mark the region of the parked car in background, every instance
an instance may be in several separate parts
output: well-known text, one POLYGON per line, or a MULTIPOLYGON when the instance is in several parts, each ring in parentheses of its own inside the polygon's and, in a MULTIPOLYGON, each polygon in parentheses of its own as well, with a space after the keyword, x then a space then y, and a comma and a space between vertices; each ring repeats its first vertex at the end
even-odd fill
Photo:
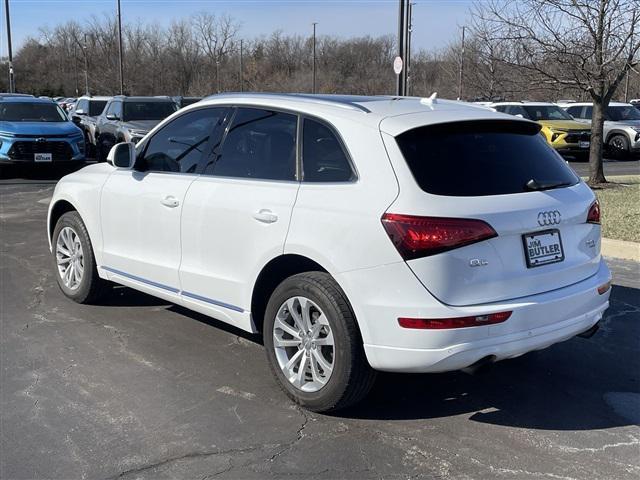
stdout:
POLYGON ((202 97, 190 97, 180 96, 176 96, 172 98, 177 102, 179 108, 183 108, 190 105, 198 102, 202 100, 202 97))
MULTIPOLYGON (((635 155, 640 154, 640 111, 632 105, 628 103, 616 102, 611 102, 605 113, 604 132, 604 142, 607 154, 615 158, 622 159, 630 158, 635 155)), ((590 125, 592 118, 593 104, 585 102, 583 103, 561 104, 562 107, 577 120, 590 125)))
POLYGON ((588 160, 591 130, 582 123, 576 121, 556 104, 543 102, 501 102, 490 105, 497 111, 535 121, 542 126, 541 132, 549 144, 560 154, 571 156, 579 160, 588 160))
POLYGON ((640 110, 640 99, 633 99, 629 102, 637 109, 640 110))
POLYGON ((0 98, 3 97, 34 97, 33 95, 29 94, 18 93, 14 93, 0 92, 0 98))
POLYGON ((24 164, 72 162, 84 161, 85 157, 84 153, 85 143, 82 131, 69 120, 67 116, 57 104, 50 100, 31 97, 4 97, 0 98, 0 164, 24 164))
POLYGON ((77 99, 73 97, 69 97, 64 99, 59 102, 60 106, 68 113, 72 108, 77 100, 77 99))
POLYGON ((95 134, 96 157, 98 161, 104 161, 112 146, 120 142, 131 142, 135 144, 140 140, 155 126, 178 109, 176 102, 171 97, 115 96, 110 99, 101 114, 96 121, 95 134))
POLYGON ((611 276, 600 252, 600 213, 595 194, 541 138, 539 124, 463 103, 416 98, 248 94, 213 95, 172 115, 136 145, 120 142, 109 153, 108 160, 64 177, 57 185, 50 204, 47 225, 56 281, 65 295, 79 303, 95 301, 108 281, 126 285, 251 332, 262 332, 268 362, 278 383, 295 402, 316 412, 344 408, 363 398, 372 386, 376 370, 403 372, 445 372, 516 357, 581 334, 592 335, 608 304, 611 276))
POLYGON ((106 96, 81 96, 77 101, 74 108, 70 112, 70 116, 73 122, 84 131, 87 148, 87 156, 91 157, 95 156, 95 150, 96 140, 95 131, 97 118, 104 110, 107 103, 112 97, 106 96))

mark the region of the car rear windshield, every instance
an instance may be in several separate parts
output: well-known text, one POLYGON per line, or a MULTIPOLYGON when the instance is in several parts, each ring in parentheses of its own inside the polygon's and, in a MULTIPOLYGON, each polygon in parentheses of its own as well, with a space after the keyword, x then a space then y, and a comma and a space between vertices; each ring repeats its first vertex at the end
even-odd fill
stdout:
POLYGON ((396 139, 414 177, 422 190, 432 194, 448 196, 484 196, 519 193, 534 190, 541 190, 573 185, 579 182, 578 178, 538 132, 538 126, 527 122, 493 121, 475 121, 442 124, 416 128, 399 135, 396 139))
POLYGON ((124 121, 151 120, 162 120, 176 111, 178 106, 173 102, 166 102, 124 101, 124 121))
POLYGON ((99 116, 103 111, 106 105, 107 101, 91 100, 89 103, 89 113, 88 111, 89 116, 99 116))
POLYGON ((0 104, 0 121, 21 122, 63 122, 68 120, 57 104, 53 103, 34 103, 4 102, 0 104))

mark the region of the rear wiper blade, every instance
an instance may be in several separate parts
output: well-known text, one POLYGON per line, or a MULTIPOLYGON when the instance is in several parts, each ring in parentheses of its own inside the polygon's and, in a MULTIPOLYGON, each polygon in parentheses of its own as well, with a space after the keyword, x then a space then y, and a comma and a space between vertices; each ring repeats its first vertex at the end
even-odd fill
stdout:
POLYGON ((544 181, 540 181, 532 178, 525 183, 525 188, 530 191, 536 191, 547 190, 567 186, 571 185, 571 182, 544 181))

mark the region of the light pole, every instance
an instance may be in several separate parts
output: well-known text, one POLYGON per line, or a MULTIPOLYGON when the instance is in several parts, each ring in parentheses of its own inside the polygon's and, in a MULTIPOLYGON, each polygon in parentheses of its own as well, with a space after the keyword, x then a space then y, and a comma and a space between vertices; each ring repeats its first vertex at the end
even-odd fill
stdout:
POLYGON ((312 51, 312 93, 315 94, 316 92, 316 29, 317 21, 312 23, 313 28, 312 51))
POLYGON ((8 55, 9 62, 8 67, 9 78, 8 79, 9 85, 8 84, 9 93, 15 93, 15 83, 13 66, 12 47, 11 28, 10 21, 9 0, 5 0, 5 10, 7 33, 8 55))
POLYGON ((216 58, 215 67, 216 65, 216 85, 217 93, 220 93, 220 85, 219 68, 220 62, 218 58, 216 58))
POLYGON ((119 56, 119 65, 120 87, 120 94, 124 96, 124 78, 123 55, 122 33, 121 14, 121 4, 120 0, 117 0, 117 22, 118 34, 119 56))
POLYGON ((239 65, 240 85, 240 91, 243 92, 244 90, 243 69, 243 41, 241 38, 240 43, 240 60, 239 65))
POLYGON ((459 73, 458 96, 458 100, 462 100, 463 90, 463 74, 464 66, 465 44, 465 26, 462 26, 462 41, 461 54, 459 68, 459 73))
POLYGON ((407 16, 407 30, 406 53, 406 95, 411 95, 412 86, 411 83, 411 51, 412 25, 412 19, 413 7, 414 3, 409 2, 406 9, 408 9, 407 16))
MULTIPOLYGON (((399 0, 398 25, 398 55, 404 63, 404 37, 405 39, 404 30, 405 25, 404 22, 405 15, 404 14, 405 0, 399 0)), ((399 72, 397 76, 396 95, 401 96, 405 95, 405 87, 403 71, 404 71, 404 65, 402 71, 399 72)))
POLYGON ((85 33, 84 38, 84 43, 82 46, 83 55, 84 59, 85 81, 85 93, 86 95, 90 95, 88 78, 88 68, 87 47, 87 38, 85 33))

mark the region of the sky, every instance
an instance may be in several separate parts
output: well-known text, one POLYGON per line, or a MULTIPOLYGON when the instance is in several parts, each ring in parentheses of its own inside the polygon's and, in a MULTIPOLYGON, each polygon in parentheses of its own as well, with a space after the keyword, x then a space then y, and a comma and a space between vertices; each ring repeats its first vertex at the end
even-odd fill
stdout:
MULTIPOLYGON (((397 34, 398 0, 159 0, 121 0, 123 23, 140 20, 167 26, 174 19, 184 18, 194 13, 205 11, 216 14, 228 14, 241 23, 240 38, 251 38, 269 34, 277 30, 287 34, 311 34, 312 22, 318 22, 317 35, 335 35, 345 38, 355 36, 397 34)), ((27 37, 38 37, 40 27, 52 27, 72 19, 82 23, 83 19, 115 12, 117 0, 9 0, 14 55, 27 37)), ((414 0, 412 49, 438 49, 460 36, 460 26, 468 22, 468 10, 473 0, 414 0)), ((7 41, 4 2, 2 0, 2 21, 0 25, 0 56, 7 56, 7 41)))

